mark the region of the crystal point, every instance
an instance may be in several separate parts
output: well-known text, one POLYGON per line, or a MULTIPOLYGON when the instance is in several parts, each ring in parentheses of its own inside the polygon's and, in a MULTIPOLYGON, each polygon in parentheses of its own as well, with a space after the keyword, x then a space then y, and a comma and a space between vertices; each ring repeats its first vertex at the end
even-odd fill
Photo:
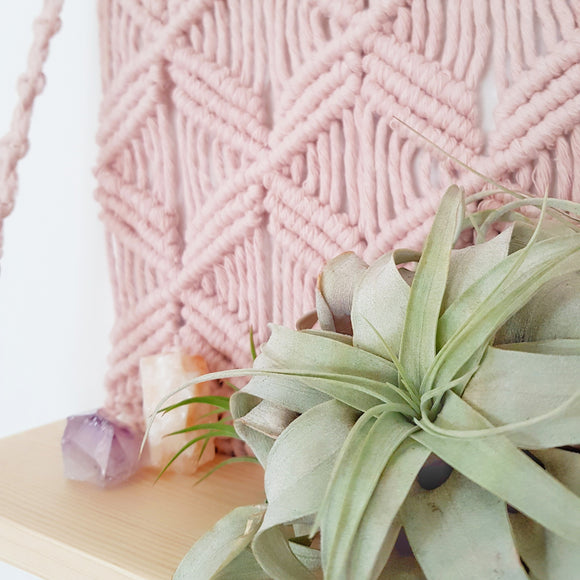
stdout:
MULTIPOLYGON (((140 360, 140 370, 143 393, 143 406, 145 418, 153 416, 161 400, 185 385, 191 380, 208 373, 207 364, 201 356, 192 356, 184 352, 176 351, 145 357, 140 360)), ((207 415, 214 410, 211 405, 197 403, 179 407, 166 414, 156 416, 149 429, 148 436, 148 448, 151 465, 162 469, 178 451, 199 433, 185 433, 169 436, 168 434, 190 427, 197 423, 211 423, 217 420, 215 415, 207 415)), ((193 474, 200 465, 214 459, 215 449, 213 440, 206 447, 203 441, 199 441, 185 450, 171 465, 172 470, 187 474, 193 474)), ((166 406, 191 397, 207 396, 212 394, 212 385, 209 381, 198 384, 186 386, 165 402, 166 406)))
POLYGON ((61 443, 63 457, 64 475, 69 479, 89 482, 103 487, 117 484, 127 480, 138 468, 141 435, 132 431, 126 426, 110 417, 102 410, 92 413, 68 417, 66 426, 61 443))

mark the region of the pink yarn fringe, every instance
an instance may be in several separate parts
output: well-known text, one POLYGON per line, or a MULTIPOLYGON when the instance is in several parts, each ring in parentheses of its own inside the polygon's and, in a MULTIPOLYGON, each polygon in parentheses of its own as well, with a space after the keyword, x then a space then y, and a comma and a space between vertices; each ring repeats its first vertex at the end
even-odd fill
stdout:
MULTIPOLYGON (((99 0, 104 95, 99 136, 98 191, 106 231, 117 317, 108 379, 108 407, 121 418, 138 423, 142 420, 137 361, 143 356, 178 347, 202 354, 214 369, 249 365, 248 328, 253 325, 258 343, 267 339, 269 321, 289 325, 313 306, 316 275, 325 260, 351 249, 370 261, 394 246, 420 247, 443 191, 450 183, 460 183, 470 192, 486 186, 392 119, 396 115, 452 155, 502 183, 534 193, 578 200, 580 172, 580 3, 563 1, 393 0, 380 2, 357 0, 99 0)), ((2 198, 2 217, 10 210, 15 186, 15 160, 24 152, 16 145, 4 182, 14 185, 2 198)), ((14 142, 24 144, 31 101, 23 98, 24 110, 14 142)))

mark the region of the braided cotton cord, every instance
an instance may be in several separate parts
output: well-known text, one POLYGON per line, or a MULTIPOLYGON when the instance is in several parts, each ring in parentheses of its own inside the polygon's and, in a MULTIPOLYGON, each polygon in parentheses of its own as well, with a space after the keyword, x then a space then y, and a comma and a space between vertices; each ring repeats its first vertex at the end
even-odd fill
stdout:
POLYGON ((3 240, 3 221, 13 210, 18 185, 17 164, 25 156, 29 146, 28 136, 34 101, 44 88, 45 80, 42 70, 48 54, 50 40, 59 31, 61 24, 59 16, 63 5, 63 0, 45 0, 41 13, 34 23, 34 39, 28 57, 27 70, 20 78, 18 84, 19 101, 14 111, 9 132, 0 141, 0 258, 2 254, 3 240))

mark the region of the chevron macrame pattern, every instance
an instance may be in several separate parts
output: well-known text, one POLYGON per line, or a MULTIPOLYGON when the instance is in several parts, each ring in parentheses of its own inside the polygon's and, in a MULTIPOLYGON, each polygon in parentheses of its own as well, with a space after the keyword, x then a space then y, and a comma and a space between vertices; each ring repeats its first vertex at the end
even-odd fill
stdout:
POLYGON ((100 0, 104 95, 97 194, 107 232, 117 313, 107 404, 124 419, 141 420, 137 365, 140 357, 179 346, 204 355, 214 369, 249 364, 248 328, 253 325, 259 343, 267 338, 269 321, 290 325, 313 305, 316 276, 324 260, 351 249, 370 261, 395 245, 419 247, 446 185, 458 181, 472 191, 483 185, 392 118, 398 116, 444 150, 497 180, 528 191, 578 199, 580 172, 580 3, 563 1, 395 0, 378 2, 294 0, 168 1, 100 0), (482 98, 484 86, 497 102, 482 98))

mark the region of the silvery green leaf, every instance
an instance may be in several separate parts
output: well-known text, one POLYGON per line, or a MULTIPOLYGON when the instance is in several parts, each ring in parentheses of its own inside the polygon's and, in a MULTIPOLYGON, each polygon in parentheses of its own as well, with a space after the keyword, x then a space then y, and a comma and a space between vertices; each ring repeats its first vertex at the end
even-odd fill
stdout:
POLYGON ((325 575, 329 580, 350 577, 361 577, 358 569, 352 569, 350 574, 346 574, 347 565, 353 566, 353 562, 349 562, 351 550, 358 530, 368 505, 389 460, 400 445, 417 427, 398 414, 386 410, 381 412, 371 424, 368 431, 354 450, 355 454, 347 459, 354 465, 349 481, 338 478, 334 480, 328 491, 331 499, 324 502, 321 512, 320 522, 322 539, 323 565, 325 575))
POLYGON ((273 578, 277 580, 317 580, 317 576, 299 558, 298 554, 293 551, 286 533, 286 526, 282 525, 267 527, 262 527, 252 542, 252 550, 255 557, 262 569, 273 578))
MULTIPOLYGON (((510 515, 516 541, 522 557, 534 575, 544 580, 567 580, 575 577, 580 569, 580 550, 578 546, 544 529, 535 522, 518 513, 510 515)), ((576 494, 580 495, 580 454, 558 449, 534 451, 534 455, 543 463, 547 471, 563 483, 576 494)))
POLYGON ((270 454, 264 484, 269 506, 264 525, 275 525, 296 521, 317 512, 323 497, 337 457, 358 415, 353 409, 336 401, 332 400, 308 411, 293 421, 275 442, 270 454))
POLYGON ((420 489, 418 484, 401 508, 400 518, 415 556, 430 580, 486 580, 498 578, 527 580, 527 576, 522 566, 513 541, 505 503, 455 471, 444 484, 430 491, 420 489))
POLYGON ((312 370, 318 373, 330 372, 334 374, 359 375, 363 377, 379 381, 384 381, 395 384, 397 380, 397 373, 393 364, 381 357, 332 339, 309 332, 296 332, 277 325, 271 325, 271 337, 262 349, 263 354, 280 367, 300 369, 304 371, 312 370))
POLYGON ((510 318, 498 333, 495 340, 496 344, 519 342, 531 342, 556 339, 580 339, 580 296, 578 292, 580 285, 580 272, 572 272, 545 285, 525 306, 510 318))
POLYGON ((485 233, 490 226, 495 222, 504 221, 506 215, 519 215, 513 210, 519 210, 523 207, 529 207, 533 206, 540 208, 546 205, 546 213, 551 215, 546 217, 542 230, 544 235, 550 232, 554 235, 562 235, 574 230, 572 222, 568 219, 564 218, 563 214, 557 212, 570 212, 571 215, 578 214, 578 204, 573 201, 555 198, 539 198, 526 197, 525 199, 521 199, 506 203, 489 213, 482 224, 482 232, 485 233))
MULTIPOLYGON (((238 507, 216 523, 214 527, 198 540, 186 555, 175 572, 174 580, 190 580, 194 578, 214 579, 232 563, 250 544, 262 521, 266 506, 262 505, 238 507)), ((241 572, 252 565, 244 558, 240 569, 236 572, 241 572)), ((239 577, 243 579, 243 574, 239 577)))
MULTIPOLYGON (((261 567, 257 561, 250 547, 246 547, 241 553, 224 568, 214 576, 210 580, 271 580, 271 578, 261 567)), ((195 580, 195 573, 187 577, 188 580, 195 580)))
MULTIPOLYGON (((579 394, 580 350, 574 355, 541 354, 522 351, 526 343, 522 343, 517 350, 489 347, 477 371, 472 377, 463 394, 463 399, 496 426, 518 423, 540 416, 563 405, 579 394)), ((546 421, 505 434, 520 447, 536 449, 580 443, 579 399, 562 413, 546 421)), ((561 346, 565 341, 557 341, 561 346)))
POLYGON ((321 502, 337 456, 358 415, 351 408, 335 401, 329 401, 310 410, 299 417, 288 426, 275 442, 268 458, 268 466, 265 476, 265 488, 268 506, 262 525, 253 542, 254 553, 261 566, 275 578, 310 578, 312 573, 297 558, 289 545, 283 527, 288 524, 300 521, 317 512, 321 502))
POLYGON ((261 400, 257 397, 250 394, 239 391, 230 400, 230 411, 231 415, 234 420, 234 427, 239 436, 247 443, 262 466, 266 467, 267 457, 273 443, 273 439, 262 432, 244 424, 239 422, 239 419, 244 417, 254 408, 260 404, 261 400))
POLYGON ((321 562, 320 551, 304 545, 299 544, 294 541, 290 541, 290 548, 296 556, 309 570, 321 573, 321 562))
POLYGON ((305 334, 311 334, 315 336, 319 336, 325 338, 338 341, 351 346, 353 345, 353 341, 352 336, 338 333, 337 332, 321 330, 317 329, 307 329, 302 332, 305 334))
POLYGON ((376 419, 372 413, 366 412, 358 418, 346 437, 336 460, 324 494, 323 500, 317 512, 316 519, 311 534, 321 530, 321 535, 323 566, 325 566, 328 558, 328 549, 324 546, 330 538, 325 535, 324 528, 333 529, 338 525, 339 511, 332 506, 338 504, 343 489, 347 487, 355 473, 356 465, 355 457, 357 452, 364 443, 376 419))
MULTIPOLYGON (((396 564, 391 559, 393 546, 400 529, 400 523, 397 514, 419 472, 430 454, 428 449, 414 441, 407 439, 394 452, 381 476, 369 503, 356 535, 349 558, 349 570, 352 577, 371 580, 378 577, 382 578, 382 573, 389 559, 392 570, 396 564)), ((400 578, 394 574, 385 578, 400 578)))
POLYGON ((354 292, 351 315, 353 331, 353 344, 363 349, 376 354, 382 357, 390 359, 389 353, 385 351, 385 341, 395 353, 399 353, 407 305, 410 293, 410 287, 402 277, 397 266, 399 260, 408 261, 419 258, 420 254, 398 251, 385 255, 374 262, 360 278, 354 292))
POLYGON ((367 265, 357 256, 352 252, 347 252, 336 257, 325 264, 319 276, 316 292, 316 305, 320 327, 324 330, 328 330, 346 334, 352 334, 351 313, 353 290, 359 279, 365 272, 367 265))
POLYGON ((442 303, 442 313, 446 310, 465 290, 503 260, 508 254, 512 231, 511 226, 490 241, 456 250, 452 250, 449 267, 449 273, 442 303))
POLYGON ((437 329, 441 306, 446 286, 451 252, 463 215, 463 193, 457 186, 452 186, 444 194, 427 239, 412 283, 401 342, 400 360, 414 386, 418 390, 435 357, 437 329))
POLYGON ((385 567, 378 580, 427 580, 416 560, 413 556, 403 555, 398 554, 396 550, 393 550, 385 567))
MULTIPOLYGON (((251 402, 242 402, 246 396, 258 397, 299 413, 305 412, 311 408, 329 400, 330 397, 319 391, 312 389, 295 378, 273 374, 269 376, 254 376, 244 388, 232 395, 231 400, 231 413, 234 418, 239 418, 246 413, 251 402)), ((256 359, 259 369, 262 354, 256 359)))
POLYGON ((516 312, 525 305, 534 294, 547 282, 570 271, 577 269, 580 252, 580 234, 549 239, 527 247, 522 255, 512 254, 497 266, 489 271, 488 275, 476 282, 451 305, 440 319, 438 340, 442 345, 433 364, 424 380, 423 391, 428 391, 435 385, 442 385, 448 383, 468 364, 472 364, 474 355, 478 355, 500 327, 516 312), (489 280, 493 281, 488 288, 489 280))
MULTIPOLYGON (((265 466, 267 461, 267 456, 275 440, 282 432, 299 414, 275 403, 263 400, 245 412, 240 407, 236 407, 236 414, 239 418, 234 421, 234 427, 242 439, 251 447, 261 464, 265 466)), ((249 397, 237 398, 237 402, 248 401, 249 397)))
POLYGON ((262 433, 272 439, 276 439, 292 421, 298 417, 298 413, 291 411, 284 407, 268 401, 262 401, 242 417, 238 422, 244 425, 262 433))
MULTIPOLYGON (((400 391, 398 387, 387 382, 369 379, 357 374, 350 375, 336 374, 328 372, 319 372, 312 370, 303 370, 291 368, 278 368, 265 371, 252 370, 249 374, 260 374, 271 376, 291 377, 295 382, 306 388, 321 392, 356 409, 363 411, 385 402, 389 402, 397 406, 400 412, 409 412, 409 406, 414 404, 405 393, 400 391)), ((237 420, 236 405, 232 405, 232 414, 237 420)), ((244 395, 244 389, 236 394, 236 397, 244 395)))
POLYGON ((575 493, 580 496, 580 453, 569 450, 559 449, 548 449, 546 450, 535 450, 534 454, 544 465, 547 471, 560 481, 575 493))
POLYGON ((516 544, 522 558, 529 568, 533 577, 539 580, 569 580, 576 577, 580 568, 580 551, 578 546, 545 529, 541 525, 520 513, 510 515, 510 519, 516 544))
MULTIPOLYGON (((411 435, 414 439, 421 443, 462 474, 552 531, 571 542, 580 545, 580 498, 541 468, 503 436, 458 439, 434 434, 424 430, 411 435)), ((491 426, 489 422, 453 392, 448 392, 442 409, 435 423, 447 429, 483 429, 491 426)))
POLYGON ((511 351, 519 351, 528 353, 532 353, 550 355, 567 356, 571 355, 580 356, 580 339, 552 339, 532 342, 510 343, 498 345, 495 347, 511 351))
POLYGON ((441 348, 468 323, 474 318, 477 312, 486 313, 503 303, 507 313, 499 321, 499 327, 513 314, 523 307, 542 286, 551 280, 574 271, 580 266, 579 258, 570 259, 580 248, 580 236, 571 236, 552 238, 534 244, 510 255, 497 265, 488 271, 487 275, 476 281, 455 300, 442 315, 438 327, 437 343, 441 348), (514 302, 510 297, 513 292, 520 299, 514 302))

